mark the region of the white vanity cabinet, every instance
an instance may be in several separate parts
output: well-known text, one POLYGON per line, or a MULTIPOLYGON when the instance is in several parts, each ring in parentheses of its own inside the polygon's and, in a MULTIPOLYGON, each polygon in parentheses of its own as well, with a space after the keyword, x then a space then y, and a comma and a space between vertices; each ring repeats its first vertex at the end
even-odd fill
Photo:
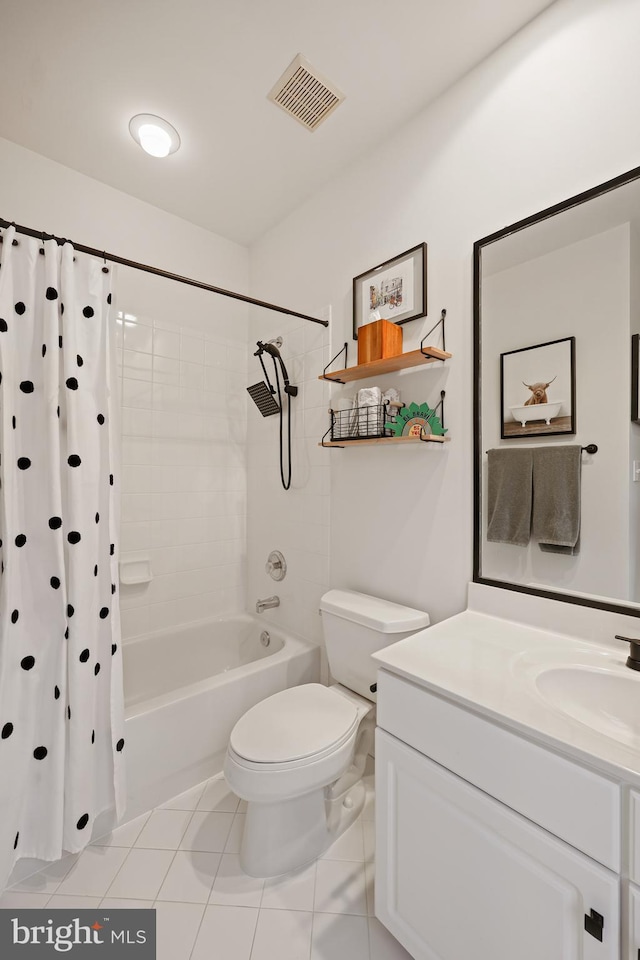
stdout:
POLYGON ((629 941, 628 960, 640 960, 640 887, 633 884, 629 884, 629 941))
MULTIPOLYGON (((525 739, 405 679, 381 669, 378 681, 378 727, 376 737, 376 915, 417 960, 620 960, 620 934, 621 902, 620 785, 525 739)), ((636 929, 635 940, 640 942, 640 903, 637 889, 632 898, 636 929)), ((638 960, 637 949, 630 940, 630 956, 638 960)))

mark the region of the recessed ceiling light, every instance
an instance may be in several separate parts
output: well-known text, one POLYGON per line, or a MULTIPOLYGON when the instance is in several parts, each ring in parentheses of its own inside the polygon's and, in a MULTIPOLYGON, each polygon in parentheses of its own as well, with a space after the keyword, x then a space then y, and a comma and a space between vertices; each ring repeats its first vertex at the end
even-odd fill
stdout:
POLYGON ((146 114, 140 114, 133 117, 129 124, 129 129, 133 138, 145 152, 156 157, 165 157, 177 151, 180 146, 180 138, 174 127, 165 120, 157 116, 146 114))

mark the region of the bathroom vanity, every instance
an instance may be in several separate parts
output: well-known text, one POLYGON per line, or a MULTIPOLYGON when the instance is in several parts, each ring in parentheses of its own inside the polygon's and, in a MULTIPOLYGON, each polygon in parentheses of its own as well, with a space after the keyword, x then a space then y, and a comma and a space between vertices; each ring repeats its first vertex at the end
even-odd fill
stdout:
POLYGON ((629 646, 613 639, 615 632, 637 637, 639 620, 538 598, 526 598, 472 583, 468 611, 379 652, 376 758, 376 915, 417 960, 640 960, 640 674, 625 667, 629 646))

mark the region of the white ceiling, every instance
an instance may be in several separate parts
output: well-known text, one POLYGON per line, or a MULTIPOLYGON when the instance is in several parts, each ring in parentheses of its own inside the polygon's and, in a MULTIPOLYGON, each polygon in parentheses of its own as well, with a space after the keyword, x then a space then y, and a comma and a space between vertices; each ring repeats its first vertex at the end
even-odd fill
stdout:
POLYGON ((0 0, 3 94, 0 100, 0 135, 74 169, 240 243, 252 242, 358 156, 391 139, 393 132, 554 0, 149 0, 0 0), (296 54, 301 53, 347 96, 345 102, 313 133, 266 99, 267 93, 296 54), (160 114, 177 128, 183 141, 179 152, 163 161, 146 156, 128 135, 128 120, 137 113, 160 114))

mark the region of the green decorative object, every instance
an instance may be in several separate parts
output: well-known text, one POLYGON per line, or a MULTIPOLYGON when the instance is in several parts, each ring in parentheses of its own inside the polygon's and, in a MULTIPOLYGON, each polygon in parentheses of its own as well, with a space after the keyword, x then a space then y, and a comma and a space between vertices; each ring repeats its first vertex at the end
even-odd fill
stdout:
POLYGON ((396 436, 420 436, 423 429, 426 434, 444 436, 447 431, 442 425, 441 421, 434 410, 426 403, 419 404, 412 403, 408 406, 402 407, 399 411, 394 422, 385 422, 385 429, 389 430, 396 436))

